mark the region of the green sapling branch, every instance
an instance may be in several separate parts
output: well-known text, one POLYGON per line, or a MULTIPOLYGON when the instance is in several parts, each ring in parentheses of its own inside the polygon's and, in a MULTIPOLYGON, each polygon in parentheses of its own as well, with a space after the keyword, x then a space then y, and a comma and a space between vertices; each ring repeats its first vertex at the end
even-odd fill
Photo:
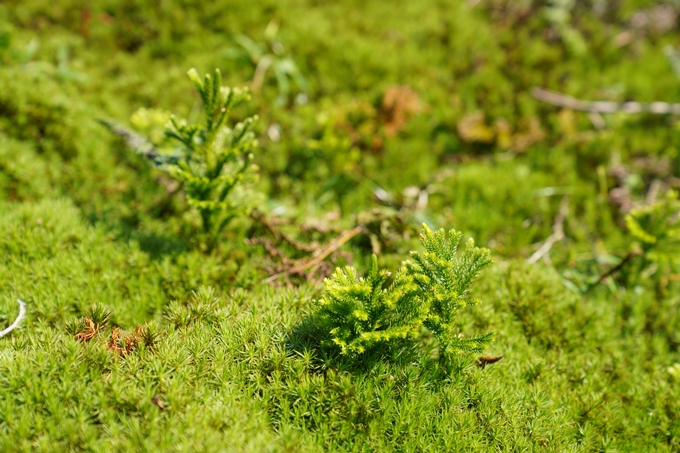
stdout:
POLYGON ((249 117, 231 127, 226 124, 231 111, 251 98, 247 89, 232 88, 221 86, 222 77, 219 69, 201 78, 196 70, 192 68, 187 73, 202 102, 204 115, 201 123, 190 124, 184 119, 171 115, 165 127, 165 135, 179 143, 172 152, 159 150, 145 138, 109 120, 99 121, 115 133, 123 137, 130 148, 152 160, 157 168, 167 172, 183 186, 188 203, 198 214, 202 234, 199 240, 204 248, 211 249, 216 243, 219 236, 232 220, 249 214, 256 198, 247 188, 256 178, 257 166, 253 164, 254 155, 252 151, 258 144, 252 129, 258 116, 249 117))

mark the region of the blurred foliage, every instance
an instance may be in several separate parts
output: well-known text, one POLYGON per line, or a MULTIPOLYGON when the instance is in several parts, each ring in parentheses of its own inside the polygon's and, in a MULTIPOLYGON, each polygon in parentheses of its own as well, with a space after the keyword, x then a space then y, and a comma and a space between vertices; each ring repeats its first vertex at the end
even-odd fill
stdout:
POLYGON ((245 58, 255 66, 252 82, 253 91, 259 92, 262 88, 267 72, 271 69, 275 76, 279 93, 275 101, 276 105, 284 105, 289 99, 291 92, 290 82, 294 82, 300 92, 296 97, 297 103, 306 103, 308 86, 305 78, 292 57, 285 56, 285 47, 276 37, 279 25, 274 20, 266 26, 264 33, 265 44, 256 42, 249 37, 242 34, 234 37, 241 49, 232 48, 227 51, 227 58, 245 58))
POLYGON ((188 75, 200 95, 204 112, 204 124, 191 124, 172 115, 166 128, 166 135, 180 142, 181 146, 177 160, 164 167, 184 188, 188 204, 200 214, 203 247, 212 248, 224 228, 232 221, 249 213, 254 204, 253 196, 248 193, 247 185, 255 181, 257 168, 252 162, 254 156, 250 151, 258 145, 251 127, 258 117, 250 117, 231 126, 224 122, 232 110, 251 98, 249 93, 240 89, 221 86, 221 72, 216 69, 212 75, 206 74, 202 80, 195 69, 190 69, 188 75))

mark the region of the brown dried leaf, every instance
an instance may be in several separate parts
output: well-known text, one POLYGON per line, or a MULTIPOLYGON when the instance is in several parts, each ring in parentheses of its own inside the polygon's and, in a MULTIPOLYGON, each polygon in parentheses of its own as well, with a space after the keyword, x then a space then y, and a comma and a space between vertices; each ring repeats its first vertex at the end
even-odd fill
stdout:
POLYGON ((98 334, 98 330, 91 318, 85 317, 84 321, 87 325, 84 331, 76 334, 75 338, 81 341, 88 342, 98 334))
POLYGON ((164 404, 160 398, 160 395, 156 395, 152 397, 152 402, 158 406, 161 410, 165 409, 165 405, 164 404))
POLYGON ((504 356, 489 357, 483 356, 478 358, 478 367, 481 368, 485 368, 486 365, 494 363, 502 359, 503 357, 504 356))
POLYGON ((108 349, 116 353, 120 354, 121 357, 124 357, 135 349, 139 345, 140 325, 135 330, 135 332, 127 336, 123 337, 118 328, 114 327, 111 333, 111 337, 107 345, 108 349))
POLYGON ((423 111, 424 106, 418 94, 408 86, 392 86, 387 88, 384 94, 382 104, 382 115, 385 126, 385 134, 388 136, 394 136, 401 130, 412 116, 423 111))
POLYGON ((480 111, 477 111, 465 116, 458 124, 457 129, 460 136, 463 141, 469 143, 493 143, 495 139, 495 134, 492 128, 487 125, 486 122, 484 112, 480 111))

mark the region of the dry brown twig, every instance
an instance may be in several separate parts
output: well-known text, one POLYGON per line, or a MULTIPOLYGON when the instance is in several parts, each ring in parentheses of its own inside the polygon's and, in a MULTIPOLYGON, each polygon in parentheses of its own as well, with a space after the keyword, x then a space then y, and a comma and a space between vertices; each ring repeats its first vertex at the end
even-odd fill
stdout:
POLYGON ((316 244, 305 244, 292 238, 280 230, 272 221, 268 220, 264 214, 256 210, 251 213, 251 218, 264 226, 274 237, 278 241, 285 242, 298 250, 310 253, 316 249, 318 245, 316 244))
POLYGON ((315 232, 323 235, 332 234, 338 234, 343 231, 340 228, 330 225, 323 224, 322 222, 314 222, 310 223, 304 223, 300 225, 300 232, 315 232))
POLYGON ((275 258, 279 260, 284 264, 289 265, 292 261, 277 247, 273 243, 269 238, 259 237, 255 237, 251 238, 246 238, 244 243, 251 245, 261 245, 265 250, 269 256, 275 258))
POLYGON ((283 272, 294 265, 294 260, 292 260, 275 245, 271 239, 262 237, 255 237, 245 239, 246 244, 253 245, 261 245, 265 250, 269 258, 264 260, 260 267, 271 275, 277 274, 283 272))
POLYGON ((267 283, 271 283, 281 277, 297 274, 302 274, 306 271, 320 264, 326 258, 341 247, 347 242, 355 236, 365 231, 365 227, 362 225, 358 225, 353 228, 342 233, 323 248, 317 250, 313 255, 311 259, 303 260, 293 267, 273 275, 263 281, 267 283))
POLYGON ((338 236, 325 245, 321 245, 316 241, 305 243, 293 238, 282 231, 278 226, 290 224, 284 219, 269 219, 262 213, 256 210, 251 213, 251 218, 264 228, 272 238, 262 237, 253 237, 245 240, 246 244, 261 245, 271 260, 265 260, 263 267, 270 275, 264 282, 271 283, 282 277, 287 277, 284 283, 290 287, 292 283, 289 277, 297 275, 309 281, 320 281, 332 272, 332 266, 324 260, 331 255, 335 258, 344 254, 339 250, 342 245, 361 232, 366 232, 365 226, 361 225, 345 231, 332 227, 302 224, 300 231, 311 231, 328 234, 339 230, 338 236), (303 252, 312 256, 296 260, 292 259, 280 248, 283 244, 290 246, 299 252, 303 252), (318 274, 318 278, 313 277, 318 274))
POLYGON ((118 328, 113 327, 110 340, 107 344, 108 349, 119 354, 122 358, 136 349, 140 342, 144 328, 141 326, 137 326, 132 334, 125 336, 123 336, 118 328))
POLYGON ((90 318, 86 317, 84 319, 84 323, 87 324, 85 331, 76 334, 76 339, 86 342, 88 342, 97 335, 98 329, 94 322, 90 318))

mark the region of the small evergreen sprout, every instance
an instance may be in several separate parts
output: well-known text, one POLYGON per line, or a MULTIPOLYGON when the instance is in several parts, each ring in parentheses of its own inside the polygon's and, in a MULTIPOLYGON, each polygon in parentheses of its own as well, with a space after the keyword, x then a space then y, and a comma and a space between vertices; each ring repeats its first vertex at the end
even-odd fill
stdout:
POLYGON ((678 193, 670 190, 663 199, 657 201, 652 204, 632 209, 625 218, 626 226, 642 251, 642 255, 650 261, 662 264, 673 264, 678 262, 680 254, 680 203, 678 199, 678 193))
POLYGON ((478 303, 479 299, 468 296, 469 287, 482 270, 492 262, 489 250, 475 247, 473 239, 469 240, 465 251, 459 255, 457 250, 462 234, 453 230, 447 232, 443 229, 433 232, 424 224, 421 240, 426 253, 411 252, 411 260, 404 262, 390 286, 384 287, 390 273, 378 268, 377 256, 373 255, 367 276, 360 279, 353 267, 338 268, 331 277, 325 280, 325 292, 319 301, 318 319, 321 327, 330 335, 323 345, 334 345, 340 348, 341 354, 361 354, 371 347, 414 336, 419 332, 419 327, 423 325, 431 331, 440 344, 440 357, 445 361, 457 352, 481 352, 491 339, 491 333, 465 338, 455 327, 455 314, 459 309, 478 303))
POLYGON ((188 203, 196 209, 200 215, 203 232, 209 246, 230 221, 249 212, 253 201, 245 189, 245 184, 255 182, 257 167, 252 164, 253 154, 249 151, 258 145, 251 128, 257 117, 250 117, 232 127, 225 124, 230 111, 250 99, 247 90, 221 86, 221 73, 217 68, 212 75, 206 74, 202 80, 197 71, 192 68, 187 72, 201 98, 205 115, 203 125, 191 124, 172 116, 168 124, 166 134, 180 142, 183 156, 174 164, 168 166, 169 173, 184 184, 188 203))
POLYGON ((468 296, 468 289, 482 270, 492 263, 489 249, 476 247, 472 238, 468 240, 465 250, 459 257, 456 252, 463 234, 454 230, 447 231, 443 229, 433 232, 424 224, 420 239, 426 251, 422 255, 417 252, 411 252, 412 261, 405 262, 406 270, 416 284, 419 302, 428 308, 426 317, 423 323, 433 334, 440 344, 440 354, 447 357, 457 352, 481 352, 491 339, 491 332, 466 338, 455 329, 455 312, 462 308, 478 304, 481 300, 468 296))
POLYGON ((397 339, 404 339, 416 332, 414 327, 421 323, 424 315, 420 307, 407 297, 415 288, 403 270, 398 273, 393 283, 387 288, 383 287, 390 276, 388 271, 379 269, 377 257, 373 254, 367 276, 363 278, 358 277, 356 269, 350 266, 336 270, 331 277, 325 280, 325 293, 320 300, 319 318, 322 326, 329 332, 331 339, 325 342, 326 345, 337 345, 343 354, 360 354, 372 346, 397 339))
POLYGON ((234 219, 248 214, 254 203, 253 194, 246 189, 248 185, 256 181, 257 167, 252 163, 253 155, 250 151, 257 146, 257 141, 251 129, 258 116, 249 117, 231 127, 226 124, 228 116, 232 110, 250 99, 248 90, 221 86, 221 73, 217 68, 212 75, 206 74, 202 80, 194 68, 188 70, 188 75, 199 94, 203 105, 204 115, 203 124, 191 124, 170 114, 164 132, 166 137, 180 144, 172 149, 166 149, 162 140, 154 136, 153 123, 169 113, 158 110, 140 110, 133 118, 133 122, 152 133, 150 139, 126 128, 114 120, 102 119, 97 120, 115 134, 121 136, 131 150, 148 158, 156 168, 166 172, 183 184, 188 202, 199 213, 202 233, 201 244, 209 249, 214 246, 217 238, 224 228, 234 219))

